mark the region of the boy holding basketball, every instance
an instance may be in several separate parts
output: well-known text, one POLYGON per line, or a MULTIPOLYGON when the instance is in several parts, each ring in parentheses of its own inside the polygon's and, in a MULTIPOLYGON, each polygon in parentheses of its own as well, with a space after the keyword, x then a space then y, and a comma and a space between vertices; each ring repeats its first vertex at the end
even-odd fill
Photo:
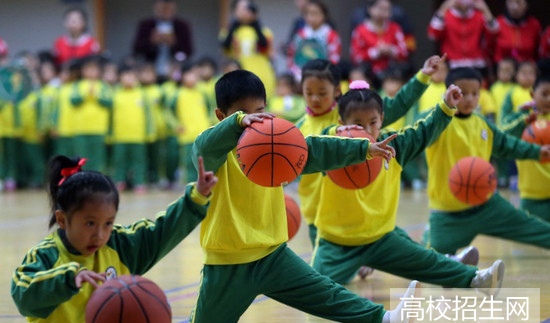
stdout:
MULTIPOLYGON (((265 87, 257 76, 245 70, 238 70, 225 74, 216 84, 217 117, 221 122, 204 132, 196 139, 193 149, 194 156, 203 156, 206 169, 213 171, 220 181, 214 189, 210 208, 201 227, 201 243, 205 256, 202 279, 198 298, 191 322, 236 322, 258 295, 263 294, 278 301, 314 315, 342 322, 400 322, 398 311, 385 311, 383 305, 375 304, 349 291, 317 272, 289 249, 286 244, 288 238, 283 187, 266 187, 260 186, 247 179, 241 170, 236 155, 237 143, 246 126, 274 116, 264 112, 266 101, 265 87)), ((304 166, 304 173, 318 172, 364 161, 369 156, 380 156, 390 160, 394 151, 387 145, 394 137, 378 143, 371 143, 366 139, 346 139, 328 136, 312 136, 306 138, 309 156, 304 166)), ((414 295, 418 282, 412 282, 406 296, 414 295)))
MULTIPOLYGON (((518 176, 518 184, 521 200, 521 208, 531 214, 550 222, 550 163, 543 163, 533 160, 517 160, 518 176)), ((533 127, 545 127, 547 135, 546 139, 550 137, 550 96, 550 75, 543 75, 538 78, 535 83, 533 89, 533 102, 522 107, 518 112, 512 113, 504 118, 503 130, 508 133, 517 137, 521 137, 526 127, 530 125, 533 127)))
POLYGON ((446 85, 455 84, 460 87, 464 97, 458 105, 454 119, 437 140, 431 143, 426 150, 428 169, 428 193, 431 212, 428 239, 429 246, 442 253, 455 253, 457 249, 468 245, 479 233, 543 247, 550 248, 550 224, 533 217, 529 217, 525 212, 515 208, 497 192, 486 202, 481 205, 474 207, 459 201, 450 190, 448 183, 449 172, 459 160, 468 156, 479 157, 487 161, 493 156, 499 158, 539 160, 550 157, 550 146, 540 146, 527 143, 503 133, 478 114, 473 112, 478 103, 482 77, 477 71, 471 68, 458 68, 450 71, 446 79, 446 85))

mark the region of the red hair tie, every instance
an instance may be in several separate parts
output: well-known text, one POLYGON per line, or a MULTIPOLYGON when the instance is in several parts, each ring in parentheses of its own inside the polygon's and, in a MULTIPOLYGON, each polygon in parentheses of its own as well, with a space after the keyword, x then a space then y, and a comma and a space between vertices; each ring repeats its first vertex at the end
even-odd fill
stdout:
POLYGON ((87 160, 87 158, 81 158, 78 162, 77 166, 64 168, 62 169, 61 170, 62 179, 59 181, 58 186, 61 186, 67 178, 75 174, 80 171, 85 164, 87 160))

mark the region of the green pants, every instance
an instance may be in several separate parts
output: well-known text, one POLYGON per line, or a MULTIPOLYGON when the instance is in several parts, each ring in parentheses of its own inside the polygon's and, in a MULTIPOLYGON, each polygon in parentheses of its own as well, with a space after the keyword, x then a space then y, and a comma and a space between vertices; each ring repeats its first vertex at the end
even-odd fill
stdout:
POLYGON ((182 166, 185 171, 184 180, 185 178, 185 183, 193 182, 197 180, 198 173, 193 163, 192 158, 192 151, 193 143, 188 144, 181 145, 181 155, 180 159, 182 162, 182 166))
POLYGON ((178 142, 177 137, 173 136, 169 136, 166 140, 166 177, 170 183, 174 183, 176 180, 176 174, 179 163, 178 142))
POLYGON ((146 169, 146 144, 113 144, 113 168, 114 170, 113 179, 115 183, 125 182, 128 174, 131 174, 133 185, 145 185, 146 169))
POLYGON ((388 233, 374 243, 360 246, 344 246, 332 243, 324 239, 319 239, 312 260, 312 266, 320 273, 328 276, 338 283, 347 284, 353 279, 361 266, 368 266, 392 274, 413 280, 417 280, 447 287, 468 288, 477 271, 477 267, 469 266, 453 260, 431 249, 427 249, 413 240, 400 228, 396 227, 393 231, 388 233))
POLYGON ((20 180, 24 186, 37 187, 43 186, 45 182, 45 169, 46 159, 43 145, 39 143, 32 143, 24 142, 23 145, 24 153, 24 157, 21 164, 23 168, 24 172, 21 173, 20 180))
POLYGON ((550 222, 550 199, 545 199, 539 200, 522 198, 520 203, 520 207, 531 215, 535 215, 548 222, 550 222))
POLYGON ((227 323, 237 322, 242 315, 258 295, 263 294, 277 301, 313 315, 340 322, 381 322, 385 311, 383 305, 376 304, 349 291, 325 276, 319 274, 292 251, 284 244, 271 254, 255 262, 235 265, 205 265, 202 272, 202 281, 196 306, 190 322, 199 323, 205 322, 212 323, 220 322, 227 323))
POLYGON ((74 137, 73 141, 74 145, 74 152, 76 156, 84 158, 88 158, 84 169, 88 170, 92 170, 101 172, 105 172, 107 163, 107 150, 105 142, 105 136, 101 135, 80 135, 74 137))
POLYGON ((0 166, 2 169, 2 173, 0 174, 0 178, 9 179, 15 180, 17 175, 17 165, 19 160, 20 160, 17 147, 18 145, 18 140, 14 138, 3 137, 2 140, 2 154, 0 157, 0 166))
POLYGON ((162 144, 163 144, 162 140, 157 140, 146 145, 147 159, 147 165, 146 178, 149 183, 157 183, 160 179, 160 168, 161 162, 164 158, 162 154, 163 154, 162 144))
POLYGON ((457 249, 467 246, 478 234, 482 234, 534 245, 550 249, 550 224, 534 216, 529 216, 525 211, 517 209, 499 194, 495 193, 491 199, 482 205, 458 212, 452 212, 432 211, 430 217, 429 246, 442 253, 455 253, 457 249))
POLYGON ((73 157, 75 156, 73 139, 72 137, 58 137, 54 139, 53 146, 53 155, 64 155, 69 157, 73 157))

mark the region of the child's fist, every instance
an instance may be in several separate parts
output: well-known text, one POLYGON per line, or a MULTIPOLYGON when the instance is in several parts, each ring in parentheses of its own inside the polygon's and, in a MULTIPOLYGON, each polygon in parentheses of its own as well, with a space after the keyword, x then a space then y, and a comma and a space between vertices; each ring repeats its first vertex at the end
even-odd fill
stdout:
POLYGON ((447 55, 446 53, 441 57, 440 57, 436 55, 429 57, 425 62, 421 71, 423 73, 430 76, 434 74, 435 72, 439 70, 439 64, 444 63, 445 59, 446 60, 447 55))
POLYGON ((459 103, 463 96, 461 90, 457 85, 451 84, 446 91, 444 100, 448 107, 456 107, 458 103, 459 103))

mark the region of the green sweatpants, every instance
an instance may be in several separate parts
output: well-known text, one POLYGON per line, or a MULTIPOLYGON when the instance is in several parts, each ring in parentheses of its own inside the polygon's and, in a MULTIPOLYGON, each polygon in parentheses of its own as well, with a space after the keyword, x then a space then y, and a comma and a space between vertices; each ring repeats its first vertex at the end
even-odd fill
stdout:
POLYGON ((105 136, 101 135, 80 135, 74 137, 73 141, 74 145, 74 152, 76 156, 83 158, 88 158, 84 169, 88 170, 92 170, 102 172, 106 172, 107 156, 107 150, 105 140, 105 136))
POLYGON ((20 155, 17 148, 18 144, 18 140, 14 138, 4 137, 2 140, 2 154, 0 157, 0 165, 2 169, 2 173, 0 174, 0 178, 15 180, 17 175, 17 164, 20 159, 20 155))
POLYGON ((113 168, 114 170, 113 179, 115 183, 124 182, 126 181, 128 172, 132 174, 132 181, 133 185, 145 185, 146 171, 146 144, 113 144, 113 168))
POLYGON ((46 159, 44 151, 44 146, 39 143, 35 143, 23 142, 24 156, 22 162, 21 160, 24 171, 21 175, 20 179, 25 186, 35 187, 39 187, 44 185, 45 181, 45 169, 46 159))
POLYGON ((325 276, 321 275, 300 258, 284 244, 271 254, 259 260, 250 263, 234 265, 205 265, 202 272, 202 280, 196 306, 190 322, 197 323, 214 323, 219 322, 228 323, 237 322, 242 315, 258 295, 263 294, 277 301, 313 315, 340 322, 381 322, 385 311, 383 305, 376 304, 349 291, 325 276))
POLYGON ((318 241, 312 260, 312 266, 320 273, 328 276, 338 283, 347 284, 353 279, 361 266, 368 266, 392 274, 413 280, 417 280, 447 287, 468 288, 477 271, 476 267, 465 265, 449 258, 431 249, 427 249, 413 240, 401 228, 397 227, 392 231, 388 233, 374 243, 360 246, 345 246, 336 244, 321 238, 318 241))
POLYGON ((70 157, 74 157, 75 155, 74 149, 73 138, 71 137, 58 137, 54 139, 53 146, 53 155, 64 155, 70 157))
POLYGON ((529 216, 525 211, 517 209, 499 194, 495 193, 490 200, 479 206, 458 212, 452 212, 432 211, 430 217, 429 246, 442 253, 455 253, 457 249, 467 246, 478 234, 482 234, 539 246, 545 248, 550 248, 550 224, 534 216, 529 216))
POLYGON ((173 136, 169 136, 166 140, 166 177, 170 183, 175 183, 176 179, 176 174, 179 162, 179 158, 178 145, 177 137, 173 136))
POLYGON ((146 178, 148 183, 157 183, 160 179, 160 167, 161 163, 164 159, 163 152, 164 154, 163 147, 163 139, 159 139, 146 145, 147 159, 147 165, 146 178))
POLYGON ((550 222, 550 199, 545 199, 539 200, 522 198, 520 202, 520 208, 527 212, 531 215, 535 215, 548 222, 550 222))

